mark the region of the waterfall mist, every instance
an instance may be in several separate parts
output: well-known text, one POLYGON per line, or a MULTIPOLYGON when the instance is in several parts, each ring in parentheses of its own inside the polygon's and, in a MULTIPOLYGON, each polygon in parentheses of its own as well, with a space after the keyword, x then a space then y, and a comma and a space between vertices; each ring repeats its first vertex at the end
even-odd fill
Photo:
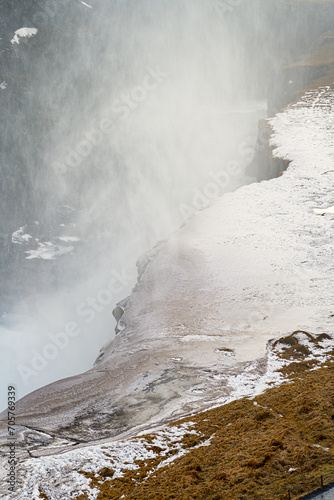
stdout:
POLYGON ((1 361, 3 382, 17 385, 19 397, 58 378, 74 374, 91 367, 102 344, 112 339, 115 323, 111 309, 130 292, 136 281, 136 259, 175 230, 190 216, 208 205, 212 199, 250 180, 244 175, 244 168, 253 156, 258 119, 264 116, 266 91, 269 80, 265 68, 272 52, 271 26, 262 25, 268 9, 260 2, 235 2, 172 0, 93 0, 85 2, 61 0, 57 7, 51 0, 39 7, 44 13, 44 24, 35 6, 34 17, 27 9, 15 19, 17 29, 29 23, 38 30, 36 35, 9 46, 14 62, 7 53, 5 63, 7 88, 1 94, 11 130, 6 129, 6 148, 2 153, 4 179, 14 174, 15 184, 6 182, 6 199, 2 200, 1 235, 16 235, 9 245, 10 266, 3 264, 3 282, 2 305, 1 342, 4 347, 1 361))

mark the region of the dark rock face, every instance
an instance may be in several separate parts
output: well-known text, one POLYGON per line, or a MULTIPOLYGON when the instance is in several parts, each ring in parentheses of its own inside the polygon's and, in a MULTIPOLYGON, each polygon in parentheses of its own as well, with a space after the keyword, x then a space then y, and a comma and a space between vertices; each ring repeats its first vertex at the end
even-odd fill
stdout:
POLYGON ((273 157, 273 148, 270 144, 270 140, 272 132, 269 123, 265 120, 259 120, 258 135, 255 150, 254 157, 250 165, 248 166, 247 171, 249 175, 256 177, 258 182, 275 178, 282 174, 288 167, 290 161, 273 157))
POLYGON ((66 220, 58 209, 63 201, 59 184, 59 179, 51 165, 50 153, 56 141, 54 134, 55 116, 55 108, 61 109, 61 102, 55 98, 54 102, 48 97, 55 93, 56 77, 66 70, 65 64, 57 67, 55 63, 57 53, 63 50, 70 41, 66 30, 62 31, 62 26, 66 19, 67 28, 76 16, 80 24, 81 11, 77 2, 66 0, 55 2, 51 0, 36 2, 32 0, 24 0, 18 3, 2 0, 0 21, 1 37, 0 43, 1 69, 0 80, 4 83, 0 91, 0 104, 1 108, 0 135, 1 139, 0 162, 1 181, 0 187, 0 277, 2 285, 0 295, 0 310, 11 308, 11 304, 34 288, 43 287, 53 281, 51 277, 54 272, 54 264, 26 260, 26 251, 35 248, 32 241, 48 241, 58 225, 66 220), (38 33, 30 38, 20 38, 20 44, 12 43, 15 31, 23 27, 36 28, 38 33), (25 225, 26 232, 32 236, 30 243, 20 244, 12 242, 12 233, 25 225))
POLYGON ((71 19, 75 13, 73 7, 77 7, 77 2, 61 0, 56 4, 50 0, 43 2, 23 1, 13 6, 13 2, 2 2, 1 11, 1 76, 7 86, 0 91, 2 115, 0 130, 3 146, 0 153, 1 177, 1 209, 0 232, 11 232, 33 219, 40 220, 47 228, 55 219, 54 206, 57 197, 56 190, 58 186, 57 179, 49 164, 48 152, 54 143, 53 131, 56 106, 61 109, 61 103, 59 99, 52 103, 48 97, 54 93, 57 80, 56 75, 65 71, 66 66, 55 67, 58 52, 62 51, 70 41, 65 32, 61 32, 62 23, 67 16, 71 19), (37 34, 31 38, 21 38, 19 44, 10 42, 14 36, 14 32, 23 27, 37 28, 37 34), (50 200, 45 204, 45 197, 50 200))
POLYGON ((321 63, 312 65, 310 64, 291 64, 280 69, 272 83, 268 97, 268 116, 270 117, 274 116, 277 112, 287 105, 295 101, 302 92, 304 90, 313 82, 319 80, 327 75, 331 68, 331 64, 323 64, 321 63))
MULTIPOLYGON (((62 161, 70 146, 79 142, 72 123, 84 123, 100 94, 103 66, 100 45, 92 40, 100 21, 102 2, 94 2, 94 9, 87 8, 79 0, 24 0, 18 3, 2 0, 0 24, 0 55, 1 59, 0 92, 1 117, 0 126, 1 147, 0 152, 0 278, 2 285, 0 292, 0 313, 31 294, 47 292, 80 275, 84 278, 86 262, 89 254, 88 246, 100 243, 94 238, 95 220, 87 221, 87 235, 91 229, 90 240, 83 238, 84 229, 78 224, 78 213, 85 209, 89 211, 90 207, 83 207, 80 193, 88 189, 99 190, 99 182, 104 182, 110 171, 109 164, 105 162, 95 168, 92 182, 93 156, 80 167, 80 179, 75 169, 63 173, 54 168, 57 161, 62 161), (57 249, 60 226, 72 227, 69 236, 79 236, 81 244, 64 243, 65 247, 75 246, 75 255, 66 254, 54 260, 27 259, 26 251, 36 250, 36 243, 51 242, 57 249), (37 32, 33 37, 19 38, 19 43, 12 43, 15 31, 23 27, 36 28, 37 32), (33 238, 23 243, 12 242, 12 233, 22 228, 33 238)), ((100 147, 100 159, 109 154, 100 147)), ((105 81, 105 95, 110 92, 110 85, 105 81)))
MULTIPOLYGON (((332 85, 334 74, 334 31, 328 31, 323 34, 314 41, 306 52, 277 70, 271 86, 268 93, 268 116, 271 117, 288 105, 294 102, 309 88, 316 86, 332 85)), ((255 176, 258 181, 267 180, 280 175, 289 165, 288 161, 276 158, 272 154, 273 149, 270 145, 270 141, 271 131, 270 126, 266 120, 259 121, 259 128, 257 142, 253 160, 248 169, 249 174, 255 176)))

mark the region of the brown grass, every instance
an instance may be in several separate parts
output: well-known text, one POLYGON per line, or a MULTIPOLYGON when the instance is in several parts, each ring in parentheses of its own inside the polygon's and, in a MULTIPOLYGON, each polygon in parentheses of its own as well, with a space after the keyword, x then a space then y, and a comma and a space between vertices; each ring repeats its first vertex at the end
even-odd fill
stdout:
POLYGON ((44 500, 48 500, 48 498, 46 494, 40 489, 42 488, 39 488, 39 497, 44 500))
MULTIPOLYGON (((290 377, 289 382, 270 389, 253 399, 244 398, 181 420, 170 425, 192 422, 199 435, 186 434, 183 439, 183 447, 188 449, 188 453, 167 466, 157 470, 157 466, 167 457, 157 450, 157 458, 136 463, 137 470, 125 471, 122 478, 112 479, 113 469, 103 468, 96 474, 80 471, 91 480, 91 486, 99 490, 97 500, 123 499, 144 500, 187 499, 229 500, 254 499, 271 500, 287 493, 288 487, 301 494, 307 490, 306 482, 314 480, 319 484, 319 476, 334 471, 334 365, 332 360, 314 371, 318 361, 299 359, 301 351, 292 352, 292 363, 281 370, 290 377), (192 449, 202 443, 209 438, 211 439, 210 445, 192 449)), ((279 341, 280 345, 285 345, 288 353, 300 344, 293 334, 279 341)), ((328 337, 325 333, 317 337, 307 334, 315 344, 328 337)), ((152 446, 153 434, 147 436, 147 447, 152 446)), ((87 500, 87 495, 83 494, 72 500, 87 500)))

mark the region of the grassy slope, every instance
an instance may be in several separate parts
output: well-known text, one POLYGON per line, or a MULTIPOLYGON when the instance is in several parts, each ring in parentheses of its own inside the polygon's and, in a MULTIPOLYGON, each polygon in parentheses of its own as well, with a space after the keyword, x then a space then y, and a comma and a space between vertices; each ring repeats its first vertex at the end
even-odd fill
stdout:
MULTIPOLYGON (((291 336, 285 341, 286 349, 281 355, 292 362, 283 369, 288 381, 281 386, 272 388, 253 399, 245 398, 182 420, 177 423, 194 422, 199 435, 188 434, 184 436, 183 445, 189 452, 165 468, 156 469, 162 457, 136 464, 140 467, 134 471, 125 471, 122 478, 112 479, 113 469, 104 468, 96 475, 80 471, 91 479, 91 486, 99 490, 98 500, 123 499, 147 500, 188 499, 234 500, 243 499, 273 499, 285 494, 289 487, 301 494, 311 489, 305 484, 314 478, 318 486, 320 474, 334 473, 334 350, 330 361, 314 370, 317 360, 304 361, 309 352, 303 352, 297 344, 291 346, 291 336), (192 449, 210 438, 210 445, 192 449)), ((87 500, 86 494, 78 496, 74 500, 87 500)), ((148 447, 155 435, 146 437, 148 447)))

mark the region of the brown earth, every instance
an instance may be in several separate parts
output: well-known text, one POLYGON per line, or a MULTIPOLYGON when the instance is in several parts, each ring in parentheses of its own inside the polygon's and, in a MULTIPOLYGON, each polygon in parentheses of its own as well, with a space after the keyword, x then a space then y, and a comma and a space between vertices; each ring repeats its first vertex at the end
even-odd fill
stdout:
MULTIPOLYGON (((186 422, 192 422, 199 435, 187 434, 183 437, 183 448, 188 449, 188 453, 167 466, 155 469, 166 456, 159 455, 154 459, 136 463, 137 470, 125 471, 122 478, 113 479, 113 468, 104 468, 96 475, 82 471, 85 476, 91 479, 91 486, 99 490, 97 500, 114 500, 118 499, 155 500, 173 499, 250 500, 256 499, 271 500, 284 497, 291 488, 296 498, 320 485, 320 476, 331 474, 334 481, 334 375, 333 350, 332 359, 315 370, 317 359, 306 360, 308 353, 298 349, 293 336, 284 338, 282 357, 292 362, 282 371, 288 378, 281 387, 274 387, 252 399, 244 398, 170 424, 174 426, 186 422), (210 445, 191 449, 210 438, 210 445)), ((86 493, 71 500, 88 500, 86 493)), ((148 446, 154 437, 153 433, 145 437, 148 446)))

